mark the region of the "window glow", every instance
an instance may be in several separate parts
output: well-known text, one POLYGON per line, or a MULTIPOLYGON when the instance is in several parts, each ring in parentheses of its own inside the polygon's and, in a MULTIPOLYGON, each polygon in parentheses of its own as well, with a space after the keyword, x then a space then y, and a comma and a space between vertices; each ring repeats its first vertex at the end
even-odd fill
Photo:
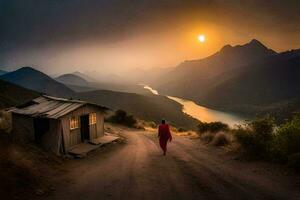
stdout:
POLYGON ((73 117, 71 117, 70 122, 70 130, 76 129, 79 128, 79 118, 75 116, 73 117))
POLYGON ((97 124, 96 123, 96 113, 90 113, 89 116, 89 125, 97 124))

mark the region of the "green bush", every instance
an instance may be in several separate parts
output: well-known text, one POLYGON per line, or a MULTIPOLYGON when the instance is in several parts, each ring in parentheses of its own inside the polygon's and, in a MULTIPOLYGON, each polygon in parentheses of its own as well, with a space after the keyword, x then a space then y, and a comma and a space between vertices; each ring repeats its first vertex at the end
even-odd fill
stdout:
POLYGON ((238 143, 247 151, 252 153, 252 152, 255 148, 254 149, 255 143, 255 136, 252 131, 249 127, 245 125, 246 126, 239 126, 235 129, 232 130, 233 133, 238 143))
POLYGON ((112 115, 109 119, 110 122, 115 123, 116 123, 128 126, 129 127, 135 127, 135 126, 137 122, 137 120, 131 115, 129 115, 125 112, 127 111, 121 110, 117 110, 114 115, 112 115))
POLYGON ((289 156, 295 154, 300 153, 300 116, 298 113, 292 120, 287 122, 279 127, 279 128, 276 132, 273 138, 271 151, 272 155, 273 158, 285 162, 287 161, 289 156))
POLYGON ((201 120, 198 126, 198 131, 201 133, 209 132, 214 133, 221 131, 227 131, 229 130, 229 126, 227 124, 220 122, 212 122, 206 123, 208 122, 201 122, 201 120))
POLYGON ((291 167, 296 168, 300 168, 300 114, 296 114, 292 120, 286 122, 280 126, 274 131, 275 124, 274 123, 274 119, 269 117, 264 118, 255 120, 237 128, 232 130, 235 137, 237 141, 241 146, 247 152, 257 157, 262 157, 270 159, 277 162, 283 163, 287 163, 291 167))
POLYGON ((240 144, 243 149, 248 153, 259 157, 262 157, 266 156, 269 152, 273 136, 273 131, 275 126, 274 119, 270 117, 267 117, 263 118, 257 119, 246 124, 242 126, 238 126, 237 128, 233 130, 233 133, 236 139, 240 144))

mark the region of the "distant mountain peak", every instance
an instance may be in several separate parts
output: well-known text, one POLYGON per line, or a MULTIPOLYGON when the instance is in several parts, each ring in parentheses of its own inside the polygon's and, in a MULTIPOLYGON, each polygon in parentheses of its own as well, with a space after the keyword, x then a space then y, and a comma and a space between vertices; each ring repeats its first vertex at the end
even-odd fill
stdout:
POLYGON ((260 41, 256 39, 253 39, 248 43, 253 44, 257 44, 265 46, 260 42, 260 41))
POLYGON ((71 74, 64 74, 54 79, 57 81, 67 85, 80 86, 89 86, 89 85, 88 81, 87 81, 79 75, 77 75, 73 73, 71 74))
POLYGON ((74 91, 67 87, 63 84, 56 81, 50 77, 46 74, 31 67, 27 66, 26 67, 22 67, 15 71, 10 72, 5 74, 1 76, 1 79, 12 83, 26 88, 29 89, 37 91, 41 93, 45 93, 53 96, 64 97, 69 97, 74 95, 74 91))
POLYGON ((220 53, 226 53, 237 52, 241 52, 250 53, 248 52, 257 53, 264 53, 268 55, 276 54, 276 52, 271 49, 270 49, 263 44, 263 43, 256 39, 252 39, 251 41, 245 44, 241 45, 232 46, 228 44, 221 48, 220 53))
POLYGON ((223 52, 223 51, 227 51, 233 48, 234 47, 229 44, 228 44, 224 46, 223 46, 220 51, 223 52))
POLYGON ((25 66, 18 69, 19 70, 28 70, 37 71, 37 70, 30 66, 25 66))
POLYGON ((258 48, 270 49, 263 44, 263 43, 256 39, 252 39, 250 42, 242 46, 250 46, 258 48))
POLYGON ((24 73, 22 72, 29 73, 42 74, 46 75, 46 74, 30 66, 24 66, 26 67, 22 67, 16 70, 15 72, 24 73))

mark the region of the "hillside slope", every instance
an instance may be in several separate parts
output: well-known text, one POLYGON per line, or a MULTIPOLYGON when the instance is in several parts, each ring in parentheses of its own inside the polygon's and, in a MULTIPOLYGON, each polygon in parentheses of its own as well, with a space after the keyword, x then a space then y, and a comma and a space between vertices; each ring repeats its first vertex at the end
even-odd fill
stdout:
POLYGON ((8 71, 0 70, 0 76, 6 74, 7 72, 8 71))
POLYGON ((182 127, 191 129, 195 129, 198 122, 192 118, 182 113, 181 110, 182 109, 181 105, 163 96, 151 95, 141 95, 133 93, 128 93, 118 92, 103 90, 99 90, 95 91, 78 93, 78 98, 89 101, 106 106, 112 109, 122 109, 130 113, 139 118, 156 122, 160 122, 162 118, 165 119, 178 127, 182 127))
POLYGON ((0 81, 0 109, 4 108, 18 105, 26 102, 30 100, 39 96, 40 94, 34 91, 26 89, 8 82, 1 80, 0 81))
POLYGON ((7 81, 28 89, 43 93, 54 96, 69 98, 75 95, 75 92, 63 84, 58 82, 51 78, 47 75, 41 72, 30 67, 24 67, 14 71, 0 76, 0 79, 3 80, 7 81))
POLYGON ((288 102, 298 102, 294 99, 300 98, 300 81, 299 77, 300 71, 300 50, 293 50, 269 57, 246 67, 245 70, 241 70, 233 77, 217 86, 207 93, 205 97, 202 101, 209 105, 214 106, 228 108, 228 109, 243 110, 242 107, 252 106, 269 107, 274 104, 281 105, 285 104, 288 102))
POLYGON ((74 74, 64 74, 56 78, 55 79, 55 80, 62 83, 66 85, 70 85, 86 87, 89 86, 88 80, 87 82, 84 78, 83 78, 74 74))
POLYGON ((153 84, 160 93, 196 100, 196 101, 202 98, 205 93, 221 82, 229 78, 225 76, 219 76, 229 71, 233 71, 236 69, 243 68, 244 66, 266 57, 277 54, 273 50, 269 49, 257 40, 253 40, 246 44, 234 46, 226 45, 218 52, 213 55, 203 59, 183 62, 172 71, 167 74, 168 75, 157 79, 153 84))

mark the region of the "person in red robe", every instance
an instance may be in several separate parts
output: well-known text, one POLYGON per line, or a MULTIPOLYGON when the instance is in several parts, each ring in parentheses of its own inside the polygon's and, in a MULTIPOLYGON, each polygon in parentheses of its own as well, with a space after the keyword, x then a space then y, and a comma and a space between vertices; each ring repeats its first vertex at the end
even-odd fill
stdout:
POLYGON ((163 151, 163 155, 166 155, 167 147, 167 142, 170 141, 171 143, 172 139, 172 136, 170 130, 169 125, 165 123, 165 120, 162 120, 162 124, 160 126, 159 124, 158 131, 159 143, 161 148, 163 151))

